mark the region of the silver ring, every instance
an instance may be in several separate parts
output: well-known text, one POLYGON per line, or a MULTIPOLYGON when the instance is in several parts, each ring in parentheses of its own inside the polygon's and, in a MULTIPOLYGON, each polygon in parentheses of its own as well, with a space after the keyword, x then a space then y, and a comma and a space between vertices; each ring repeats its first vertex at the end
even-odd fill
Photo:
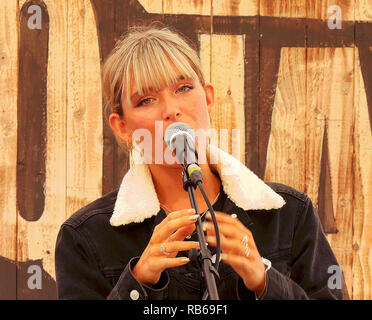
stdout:
POLYGON ((163 254, 168 256, 169 255, 171 254, 165 250, 165 243, 163 243, 161 244, 159 249, 162 254, 163 252, 163 254))
POLYGON ((250 253, 250 249, 248 245, 249 244, 245 244, 245 256, 248 257, 250 253))
POLYGON ((245 248, 245 256, 248 257, 250 253, 250 249, 248 245, 248 235, 244 235, 243 239, 242 239, 241 243, 244 244, 245 248))

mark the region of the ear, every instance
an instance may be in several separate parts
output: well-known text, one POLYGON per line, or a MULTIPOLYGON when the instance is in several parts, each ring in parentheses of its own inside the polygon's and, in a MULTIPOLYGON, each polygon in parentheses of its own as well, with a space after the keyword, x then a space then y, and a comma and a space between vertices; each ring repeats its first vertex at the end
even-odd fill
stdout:
POLYGON ((110 126, 117 137, 128 143, 132 142, 130 133, 127 126, 124 121, 122 117, 117 113, 111 113, 109 118, 109 122, 110 126))
POLYGON ((204 89, 206 96, 206 100, 208 109, 208 113, 211 114, 212 111, 214 106, 214 87, 209 83, 208 83, 204 85, 204 89))

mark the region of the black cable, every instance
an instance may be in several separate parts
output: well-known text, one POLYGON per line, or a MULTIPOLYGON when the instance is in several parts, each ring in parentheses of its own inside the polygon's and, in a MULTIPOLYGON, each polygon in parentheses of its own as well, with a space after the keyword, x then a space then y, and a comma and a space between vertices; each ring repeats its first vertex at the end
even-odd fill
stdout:
MULTIPOLYGON (((214 210, 206 194, 201 182, 198 182, 198 185, 210 212, 214 226, 216 237, 216 243, 217 241, 216 250, 216 259, 214 265, 214 267, 218 273, 219 266, 221 249, 220 239, 220 235, 218 226, 214 210)), ((205 290, 202 300, 206 300, 208 296, 208 292, 209 291, 205 290)))
POLYGON ((221 248, 220 241, 220 235, 218 226, 214 210, 206 194, 201 182, 197 184, 198 185, 210 211, 215 230, 216 236, 216 240, 217 244, 216 249, 216 260, 214 266, 216 269, 217 270, 218 270, 220 257, 221 248))

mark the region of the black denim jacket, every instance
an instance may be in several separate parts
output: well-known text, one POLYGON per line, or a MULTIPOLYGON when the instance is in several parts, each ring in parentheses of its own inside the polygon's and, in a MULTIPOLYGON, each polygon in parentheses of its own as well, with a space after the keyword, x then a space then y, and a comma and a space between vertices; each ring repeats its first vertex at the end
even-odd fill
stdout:
MULTIPOLYGON (((150 240, 154 227, 166 217, 165 212, 161 209, 157 215, 140 223, 133 223, 116 227, 111 226, 109 222, 117 195, 116 190, 93 202, 75 213, 62 225, 57 238, 55 256, 56 277, 59 299, 136 299, 153 300, 176 299, 200 300, 205 290, 197 257, 195 252, 180 252, 178 256, 189 256, 192 260, 184 266, 167 269, 153 288, 137 282, 131 271, 150 240)), ((307 195, 283 184, 264 182, 285 199, 286 204, 281 209, 263 210, 244 210, 235 205, 224 193, 222 185, 219 198, 213 208, 231 214, 235 213, 240 221, 251 230, 261 256, 271 261, 272 265, 266 275, 266 287, 263 299, 343 299, 342 289, 331 289, 328 284, 331 275, 327 268, 338 264, 323 231, 318 215, 307 195)), ((221 261, 217 283, 220 300, 242 299, 255 299, 255 295, 245 287, 243 282, 231 267, 221 261)), ((196 240, 195 233, 190 240, 196 240)), ((210 248, 213 254, 215 248, 210 248)))

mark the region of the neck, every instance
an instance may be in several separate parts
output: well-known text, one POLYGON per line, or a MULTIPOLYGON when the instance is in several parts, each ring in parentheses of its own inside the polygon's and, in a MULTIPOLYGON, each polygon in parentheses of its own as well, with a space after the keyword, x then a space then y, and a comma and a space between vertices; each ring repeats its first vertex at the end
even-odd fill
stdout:
MULTIPOLYGON (((165 209, 166 215, 173 211, 190 208, 191 206, 188 194, 183 188, 182 179, 182 175, 183 167, 179 166, 174 167, 152 164, 148 164, 151 173, 154 185, 160 204, 165 209)), ((201 167, 203 176, 203 186, 210 202, 213 203, 219 193, 221 183, 217 175, 213 173, 208 164, 204 164, 199 166, 201 167)), ((198 204, 198 208, 200 213, 206 210, 207 206, 201 192, 198 187, 195 191, 196 200, 198 204)))

